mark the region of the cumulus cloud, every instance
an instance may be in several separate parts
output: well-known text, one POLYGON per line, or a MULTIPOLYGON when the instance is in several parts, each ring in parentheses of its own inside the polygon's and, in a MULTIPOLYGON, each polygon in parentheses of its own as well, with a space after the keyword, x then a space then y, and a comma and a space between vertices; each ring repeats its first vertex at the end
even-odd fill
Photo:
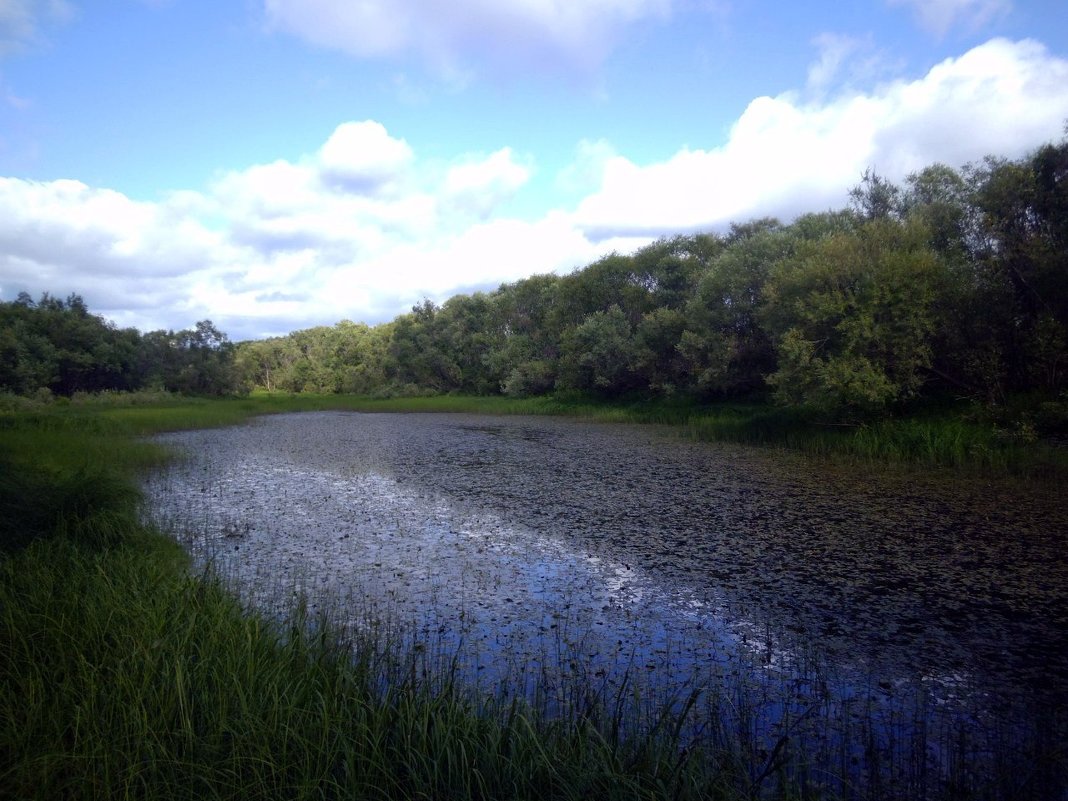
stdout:
POLYGON ((318 150, 294 161, 281 160, 223 174, 203 192, 182 191, 156 203, 138 202, 112 190, 91 188, 77 181, 37 182, 0 178, 0 291, 7 298, 22 290, 80 291, 93 308, 121 323, 151 328, 188 326, 192 315, 212 317, 236 337, 278 333, 272 320, 287 319, 285 331, 303 322, 330 322, 346 317, 373 321, 390 318, 428 294, 441 301, 461 287, 491 287, 539 270, 568 269, 595 254, 578 232, 562 233, 560 216, 530 223, 493 219, 498 209, 526 184, 533 168, 507 147, 489 154, 464 154, 449 162, 420 161, 410 147, 375 121, 341 124, 318 150), (507 244, 514 251, 505 259, 498 250, 507 244))
POLYGON ((248 254, 239 253, 222 235, 212 231, 181 208, 164 203, 140 203, 111 190, 93 188, 72 179, 42 182, 0 177, 0 290, 6 298, 20 291, 78 292, 92 299, 94 310, 107 310, 118 325, 146 325, 166 309, 177 317, 198 313, 189 291, 211 271, 246 263, 248 254))
POLYGON ((1035 42, 995 40, 938 65, 917 80, 888 82, 873 90, 756 98, 734 124, 727 142, 719 147, 683 149, 665 161, 640 165, 602 140, 577 143, 575 164, 560 174, 554 188, 573 201, 547 204, 543 211, 523 219, 506 214, 511 199, 527 190, 537 166, 531 157, 504 146, 491 153, 462 153, 449 160, 424 157, 397 134, 372 121, 348 121, 326 136, 322 146, 297 159, 274 161, 223 174, 203 190, 176 192, 156 202, 136 201, 120 193, 74 181, 0 180, 0 293, 9 300, 19 291, 81 292, 92 309, 126 326, 179 328, 208 316, 236 339, 263 336, 347 318, 375 322, 390 319, 427 295, 440 302, 456 292, 496 286, 537 272, 568 271, 613 250, 629 252, 656 237, 691 230, 723 229, 730 222, 771 214, 788 219, 800 212, 842 207, 848 190, 869 166, 894 181, 937 160, 954 166, 990 153, 1014 157, 1058 136, 1068 112, 1068 64, 1035 42))
POLYGON ((945 35, 951 28, 959 25, 968 30, 977 30, 994 19, 1008 13, 1012 7, 1011 0, 889 0, 891 5, 910 7, 920 23, 927 31, 939 36, 945 35))
POLYGON ((1057 136, 1068 113, 1068 61, 1051 56, 1041 44, 1031 41, 1013 42, 997 39, 938 65, 918 80, 889 82, 869 93, 848 92, 823 101, 802 102, 795 93, 755 99, 733 127, 727 144, 710 150, 683 149, 667 161, 639 166, 621 155, 607 160, 602 187, 579 203, 574 219, 592 237, 698 228, 720 228, 731 222, 769 213, 789 218, 801 212, 841 206, 846 192, 869 166, 894 181, 937 161, 957 166, 990 154, 1012 156, 1057 136))
POLYGON ((519 61, 527 63, 551 53, 578 63, 598 60, 604 54, 618 30, 639 20, 662 17, 669 14, 672 0, 457 0, 445 4, 432 0, 411 0, 401 3, 384 0, 364 0, 355 4, 346 0, 264 0, 265 20, 271 29, 283 31, 320 46, 344 51, 358 57, 379 57, 411 52, 419 53, 436 67, 455 70, 470 60, 503 63, 519 61))
POLYGON ((448 169, 444 181, 444 193, 452 205, 484 219, 496 208, 514 196, 528 181, 531 175, 531 169, 516 160, 511 148, 505 147, 483 159, 469 159, 448 169))
POLYGON ((350 190, 367 193, 377 193, 400 177, 410 164, 413 157, 411 149, 404 140, 391 137, 382 124, 372 121, 346 123, 338 127, 319 151, 318 161, 324 177, 350 190))

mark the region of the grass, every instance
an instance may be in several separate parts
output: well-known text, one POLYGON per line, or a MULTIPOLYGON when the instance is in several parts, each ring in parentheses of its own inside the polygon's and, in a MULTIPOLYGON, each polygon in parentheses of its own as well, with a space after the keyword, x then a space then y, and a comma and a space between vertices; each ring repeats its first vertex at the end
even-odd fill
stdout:
POLYGON ((0 793, 5 798, 654 798, 726 797, 710 761, 680 761, 666 738, 634 746, 610 742, 593 727, 577 721, 548 726, 518 705, 486 711, 449 684, 437 688, 412 673, 380 692, 377 644, 352 644, 333 637, 331 628, 296 626, 282 633, 244 611, 218 583, 184 574, 182 554, 168 542, 148 536, 106 552, 90 552, 67 539, 36 543, 2 565, 0 624, 5 644, 0 724, 0 793))
POLYGON ((949 415, 884 420, 864 425, 848 426, 823 425, 807 421, 788 411, 758 407, 743 408, 725 407, 694 416, 685 424, 690 436, 701 441, 724 441, 764 447, 776 447, 808 455, 892 466, 909 466, 926 469, 946 468, 977 473, 1019 475, 1036 477, 1068 474, 1068 452, 1040 443, 1023 443, 1001 436, 994 428, 949 415))

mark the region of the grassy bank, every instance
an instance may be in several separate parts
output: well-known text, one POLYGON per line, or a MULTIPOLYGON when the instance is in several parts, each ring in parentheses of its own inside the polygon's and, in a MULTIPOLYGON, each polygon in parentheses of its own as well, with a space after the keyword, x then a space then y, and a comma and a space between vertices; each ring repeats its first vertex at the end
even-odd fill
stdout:
POLYGON ((140 525, 132 475, 164 461, 166 453, 128 436, 134 432, 241 421, 252 411, 308 409, 308 399, 288 399, 59 408, 7 416, 2 420, 0 504, 0 798, 577 798, 737 798, 748 792, 752 776, 724 753, 681 753, 676 731, 662 725, 635 739, 620 736, 608 713, 549 720, 516 703, 473 698, 448 679, 447 663, 427 672, 424 652, 381 640, 354 642, 328 624, 282 628, 244 610, 214 578, 189 575, 188 562, 177 544, 140 525))
MULTIPOLYGON (((1054 479, 1068 475, 1068 447, 1064 447, 1068 403, 1045 403, 1033 408, 1003 410, 1000 414, 969 407, 940 405, 910 416, 853 425, 831 425, 796 410, 755 403, 698 404, 687 400, 640 400, 608 402, 580 396, 552 396, 525 398, 454 396, 379 398, 339 395, 257 393, 248 397, 207 400, 148 394, 94 396, 74 402, 23 403, 17 418, 38 428, 56 431, 58 436, 86 431, 98 434, 139 435, 161 431, 237 424, 259 414, 330 410, 445 413, 561 415, 606 422, 656 423, 676 427, 681 435, 699 441, 736 443, 843 461, 861 461, 872 464, 1054 479)), ((0 401, 0 426, 13 415, 0 401)))

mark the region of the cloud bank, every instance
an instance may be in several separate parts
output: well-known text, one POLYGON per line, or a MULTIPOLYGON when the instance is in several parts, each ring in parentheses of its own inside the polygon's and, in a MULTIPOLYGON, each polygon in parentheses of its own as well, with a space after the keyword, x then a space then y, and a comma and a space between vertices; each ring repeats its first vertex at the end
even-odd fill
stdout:
POLYGON ((866 167, 896 181, 936 161, 955 166, 990 155, 1018 156, 1040 143, 1056 138, 1068 113, 1068 61, 1052 57, 1041 43, 997 39, 935 66, 920 80, 888 82, 869 93, 850 92, 820 102, 805 102, 796 93, 754 99, 734 125, 726 145, 711 149, 683 149, 665 162, 640 166, 619 155, 604 162, 602 188, 582 201, 574 216, 576 224, 593 238, 666 230, 717 227, 725 222, 769 214, 789 218, 804 212, 842 206, 847 189, 857 183, 866 167))
POLYGON ((808 100, 795 93, 754 99, 735 123, 725 144, 704 149, 683 149, 662 162, 638 164, 604 141, 578 143, 576 161, 555 178, 561 188, 589 187, 573 207, 542 201, 542 211, 522 219, 504 214, 507 202, 531 189, 537 159, 504 145, 492 153, 461 153, 446 161, 421 156, 399 134, 370 119, 340 124, 315 152, 223 174, 203 190, 176 192, 157 202, 146 202, 72 180, 39 182, 0 177, 0 294, 9 300, 19 291, 81 292, 92 309, 120 324, 144 328, 183 327, 208 316, 235 338, 259 337, 346 318, 374 322, 390 319, 425 296, 438 299, 542 272, 570 270, 614 249, 626 252, 658 236, 690 230, 722 230, 728 223, 770 214, 789 219, 801 212, 841 207, 866 167, 895 180, 936 161, 956 166, 989 154, 1017 157, 1045 142, 1058 139, 1068 112, 1068 64, 1033 41, 994 40, 934 67, 918 80, 888 82, 869 92, 854 91, 808 100))

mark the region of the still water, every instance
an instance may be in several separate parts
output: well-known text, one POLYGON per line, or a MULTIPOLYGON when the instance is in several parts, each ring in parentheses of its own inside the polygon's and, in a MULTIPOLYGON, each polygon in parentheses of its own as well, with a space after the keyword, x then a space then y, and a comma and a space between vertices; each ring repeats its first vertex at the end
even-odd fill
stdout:
POLYGON ((693 709, 687 735, 750 742, 753 753, 772 753, 785 734, 809 752, 814 784, 874 786, 882 797, 935 797, 959 781, 981 788, 975 797, 1012 797, 1013 759, 1039 773, 1028 786, 1064 798, 1064 755, 1042 756, 1068 729, 1068 511, 1054 490, 1024 484, 849 468, 763 450, 687 442, 667 429, 546 418, 319 413, 265 417, 241 427, 164 435, 186 457, 146 485, 154 518, 188 543, 194 556, 230 578, 249 603, 281 615, 297 595, 330 607, 344 626, 386 616, 433 643, 480 693, 525 695, 550 712, 567 706, 576 686, 618 700, 640 685, 644 698, 680 700, 695 686, 709 690, 708 721, 693 709))

